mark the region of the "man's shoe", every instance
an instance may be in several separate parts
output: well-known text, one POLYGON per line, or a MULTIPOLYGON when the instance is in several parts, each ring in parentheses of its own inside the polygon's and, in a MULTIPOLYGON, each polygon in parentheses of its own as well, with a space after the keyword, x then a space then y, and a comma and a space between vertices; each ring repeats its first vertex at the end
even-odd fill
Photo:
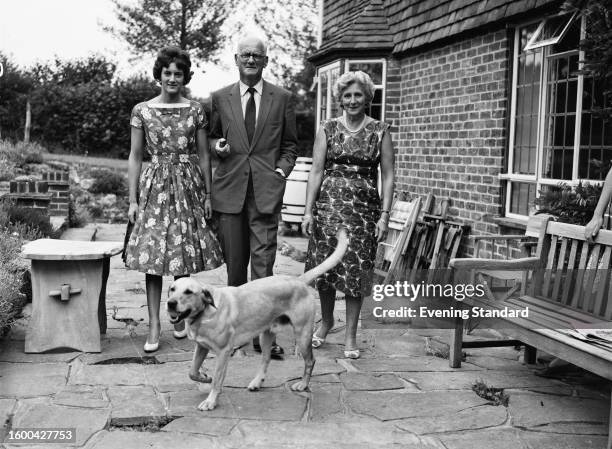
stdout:
POLYGON ((277 344, 276 343, 272 345, 271 350, 271 358, 274 359, 279 360, 283 360, 284 350, 284 349, 277 344))
POLYGON ((254 351, 260 353, 262 352, 261 347, 259 342, 259 338, 255 337, 252 342, 254 351))
MULTIPOLYGON (((279 360, 283 360, 284 350, 283 348, 278 345, 279 344, 274 343, 271 347, 271 358, 274 359, 279 360)), ((260 353, 262 352, 260 344, 258 339, 254 339, 253 342, 253 347, 254 351, 260 353)))

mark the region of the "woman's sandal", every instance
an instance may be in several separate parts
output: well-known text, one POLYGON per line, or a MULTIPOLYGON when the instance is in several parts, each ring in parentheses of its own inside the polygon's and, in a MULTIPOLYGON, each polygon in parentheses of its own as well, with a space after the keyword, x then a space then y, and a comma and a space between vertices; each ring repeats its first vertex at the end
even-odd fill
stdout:
POLYGON ((344 350, 344 357, 348 359, 359 359, 360 357, 360 351, 359 349, 356 349, 352 350, 344 350))
POLYGON ((316 333, 313 333, 312 338, 312 342, 311 344, 313 348, 318 348, 322 346, 325 342, 325 338, 322 338, 316 335, 316 333))
POLYGON ((192 376, 191 374, 189 375, 190 379, 196 382, 203 383, 210 383, 212 382, 212 378, 205 373, 201 372, 198 372, 197 376, 192 376))

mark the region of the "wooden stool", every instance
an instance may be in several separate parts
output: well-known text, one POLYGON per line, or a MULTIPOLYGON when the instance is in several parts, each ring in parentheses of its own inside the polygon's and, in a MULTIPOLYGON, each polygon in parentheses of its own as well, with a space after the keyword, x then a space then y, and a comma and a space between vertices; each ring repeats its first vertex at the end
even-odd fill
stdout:
POLYGON ((22 252, 23 257, 31 259, 32 299, 32 315, 26 335, 25 353, 38 353, 59 348, 70 348, 86 352, 100 352, 100 334, 106 332, 106 306, 105 302, 106 284, 109 275, 110 257, 122 251, 124 242, 100 242, 40 239, 24 245, 22 252))

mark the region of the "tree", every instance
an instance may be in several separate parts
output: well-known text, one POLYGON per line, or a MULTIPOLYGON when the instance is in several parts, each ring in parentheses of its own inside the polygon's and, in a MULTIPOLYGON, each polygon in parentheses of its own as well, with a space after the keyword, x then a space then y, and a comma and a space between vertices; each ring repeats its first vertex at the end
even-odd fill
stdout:
POLYGON ((74 86, 94 82, 111 82, 115 74, 116 68, 116 64, 108 60, 106 57, 98 55, 91 55, 86 58, 71 60, 62 60, 57 57, 51 62, 41 63, 37 63, 29 70, 33 78, 39 85, 52 83, 56 84, 74 86))
POLYGON ((608 118, 612 118, 612 0, 567 0, 564 5, 565 11, 578 11, 586 17, 586 37, 580 41, 580 46, 585 55, 581 72, 588 76, 592 76, 603 92, 604 100, 597 112, 608 118))
POLYGON ((242 17, 251 17, 254 25, 263 31, 269 44, 268 52, 269 60, 267 71, 281 84, 288 89, 296 91, 302 88, 309 89, 312 82, 312 75, 305 72, 313 70, 306 59, 308 55, 313 53, 316 48, 317 30, 316 25, 318 21, 317 6, 317 0, 294 0, 290 2, 279 0, 243 0, 238 9, 241 11, 240 17, 233 17, 233 33, 241 33, 248 24, 243 21, 242 17), (303 78, 310 75, 310 79, 303 78))
POLYGON ((217 62, 217 52, 225 41, 225 37, 221 31, 221 27, 234 6, 235 0, 138 0, 135 6, 123 4, 123 0, 113 0, 117 17, 123 26, 119 28, 108 26, 103 28, 124 40, 136 54, 144 52, 154 54, 161 48, 168 45, 175 45, 190 52, 193 57, 201 62, 217 62))
POLYGON ((299 152, 300 156, 311 156, 315 129, 315 112, 316 94, 310 91, 316 69, 306 58, 316 50, 318 14, 318 0, 294 0, 290 2, 279 0, 243 0, 238 9, 241 11, 240 17, 233 17, 233 33, 241 33, 249 24, 242 21, 242 17, 252 17, 253 24, 263 32, 269 44, 268 52, 269 62, 266 71, 280 84, 295 94, 296 102, 296 115, 298 131, 299 152))
POLYGON ((3 75, 0 79, 0 129, 2 138, 21 139, 23 135, 27 97, 33 85, 33 80, 10 60, 6 55, 0 53, 0 62, 3 66, 3 75))

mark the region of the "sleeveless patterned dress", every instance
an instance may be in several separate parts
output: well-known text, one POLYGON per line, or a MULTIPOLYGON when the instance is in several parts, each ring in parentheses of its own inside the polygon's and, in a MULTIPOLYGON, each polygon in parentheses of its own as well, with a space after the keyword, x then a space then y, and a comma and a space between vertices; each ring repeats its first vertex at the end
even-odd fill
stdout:
POLYGON ((197 130, 205 128, 207 124, 203 108, 198 102, 192 101, 187 104, 174 107, 156 107, 145 102, 135 106, 132 112, 131 126, 144 130, 147 151, 151 154, 151 161, 142 172, 139 185, 139 207, 136 220, 126 248, 126 266, 130 269, 157 275, 186 275, 216 268, 223 263, 222 253, 217 239, 205 217, 204 204, 205 184, 198 160, 195 137, 197 130))
POLYGON ((382 138, 389 125, 376 120, 371 121, 356 133, 349 132, 338 119, 332 119, 321 123, 326 135, 327 148, 325 169, 319 195, 313 209, 313 232, 309 241, 305 271, 319 264, 332 253, 337 243, 336 232, 341 224, 346 227, 349 238, 349 247, 340 264, 316 280, 315 287, 322 290, 334 288, 349 296, 367 296, 370 292, 372 281, 372 273, 377 247, 375 235, 376 224, 380 216, 381 203, 377 188, 377 169, 380 159, 382 138))

